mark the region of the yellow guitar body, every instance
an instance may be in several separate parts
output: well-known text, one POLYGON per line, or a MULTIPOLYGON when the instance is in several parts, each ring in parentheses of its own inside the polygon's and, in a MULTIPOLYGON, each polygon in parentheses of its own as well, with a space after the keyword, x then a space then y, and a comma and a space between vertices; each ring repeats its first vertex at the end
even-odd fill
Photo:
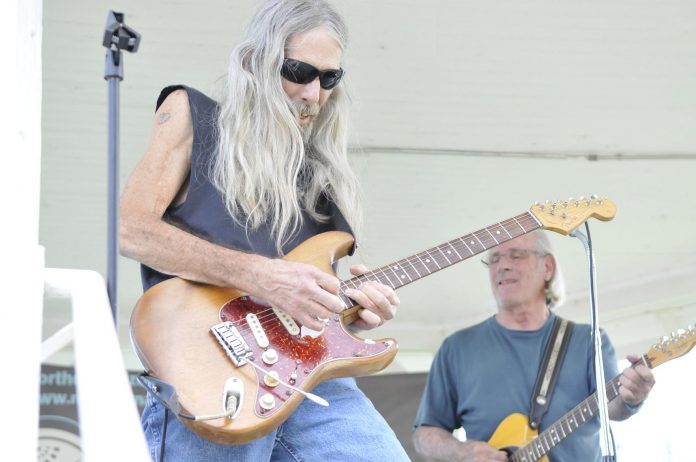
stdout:
MULTIPOLYGON (((489 445, 502 450, 507 449, 512 453, 518 448, 525 446, 534 440, 538 435, 538 431, 534 430, 529 427, 529 421, 527 416, 519 413, 514 413, 505 418, 499 425, 489 441, 489 445)), ((547 457, 543 456, 539 461, 544 462, 549 462, 547 457)))

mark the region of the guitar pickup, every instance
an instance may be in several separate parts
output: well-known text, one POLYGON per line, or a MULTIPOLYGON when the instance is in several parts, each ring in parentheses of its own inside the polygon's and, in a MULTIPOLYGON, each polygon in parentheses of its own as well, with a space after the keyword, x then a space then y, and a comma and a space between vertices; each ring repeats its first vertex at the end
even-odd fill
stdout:
POLYGON ((228 321, 212 326, 211 331, 220 344, 227 355, 237 367, 246 364, 246 359, 251 357, 253 353, 251 349, 248 345, 232 322, 228 321))
POLYGON ((269 340, 257 316, 251 312, 246 315, 246 320, 249 327, 255 339, 258 346, 265 349, 269 346, 269 340))

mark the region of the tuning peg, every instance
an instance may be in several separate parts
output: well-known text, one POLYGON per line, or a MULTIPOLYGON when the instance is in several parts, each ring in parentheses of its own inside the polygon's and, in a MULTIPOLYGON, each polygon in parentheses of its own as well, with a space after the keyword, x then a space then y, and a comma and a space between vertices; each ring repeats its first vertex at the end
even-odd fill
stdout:
POLYGON ((585 197, 584 196, 580 196, 579 199, 579 201, 584 201, 585 199, 585 197))
POLYGON ((668 345, 670 342, 670 338, 666 336, 662 336, 661 339, 661 343, 664 345, 668 345))

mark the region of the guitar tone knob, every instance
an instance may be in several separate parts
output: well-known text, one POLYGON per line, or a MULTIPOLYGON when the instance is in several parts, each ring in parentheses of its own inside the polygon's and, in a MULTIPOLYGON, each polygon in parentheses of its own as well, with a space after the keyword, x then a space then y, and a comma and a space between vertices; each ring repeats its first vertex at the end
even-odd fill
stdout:
POLYGON ((275 364, 278 360, 278 356, 277 351, 271 348, 263 352, 262 357, 262 361, 267 364, 270 365, 275 364))
POLYGON ((266 393, 259 399, 259 406, 264 409, 267 410, 272 410, 275 406, 276 404, 275 399, 272 394, 266 393))
POLYGON ((276 387, 279 383, 279 376, 278 372, 274 371, 272 371, 265 375, 264 376, 264 383, 269 387, 276 387))

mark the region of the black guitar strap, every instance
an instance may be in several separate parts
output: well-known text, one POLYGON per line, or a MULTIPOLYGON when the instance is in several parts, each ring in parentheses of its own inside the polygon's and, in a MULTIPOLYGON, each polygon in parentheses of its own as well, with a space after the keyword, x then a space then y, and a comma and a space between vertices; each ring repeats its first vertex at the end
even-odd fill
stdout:
POLYGON ((529 424, 532 429, 538 429, 542 419, 548 409, 558 376, 567 348, 572 332, 574 323, 556 315, 550 337, 546 345, 543 358, 540 366, 533 392, 531 398, 529 418, 529 424))

